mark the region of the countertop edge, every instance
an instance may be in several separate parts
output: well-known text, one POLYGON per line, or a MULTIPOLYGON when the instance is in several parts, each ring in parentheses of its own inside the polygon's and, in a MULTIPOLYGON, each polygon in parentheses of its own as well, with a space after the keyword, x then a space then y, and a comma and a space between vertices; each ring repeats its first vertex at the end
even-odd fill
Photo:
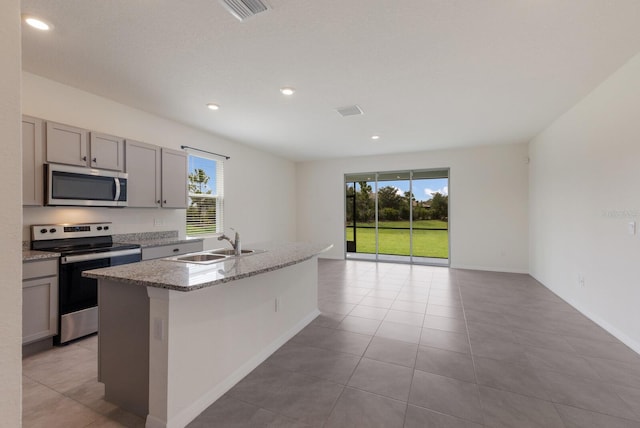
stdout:
POLYGON ((27 250, 22 250, 22 262, 40 261, 54 259, 58 259, 61 255, 60 253, 47 251, 27 250))
MULTIPOLYGON (((333 247, 333 244, 323 245, 322 248, 314 250, 309 253, 297 258, 280 263, 269 265, 244 273, 237 274, 226 278, 222 278, 211 281, 207 281, 200 284, 183 286, 141 279, 130 278, 113 275, 103 272, 96 273, 91 271, 83 272, 83 276, 95 279, 105 279, 127 284, 157 288, 165 289, 183 292, 188 292, 223 284, 242 279, 277 270, 300 263, 307 261, 327 251, 333 247)), ((247 258, 253 256, 243 256, 247 258)), ((269 250, 273 252, 278 250, 269 250)))

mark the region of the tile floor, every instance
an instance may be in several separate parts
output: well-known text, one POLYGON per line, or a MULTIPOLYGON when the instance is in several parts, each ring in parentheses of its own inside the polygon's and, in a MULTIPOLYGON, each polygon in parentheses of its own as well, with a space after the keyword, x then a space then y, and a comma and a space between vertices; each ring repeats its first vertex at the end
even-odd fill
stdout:
MULTIPOLYGON (((320 260, 319 317, 192 422, 188 427, 483 427, 575 427, 640 427, 640 357, 527 275, 455 270, 435 267, 320 260)), ((96 337, 24 359, 24 427, 142 427, 144 421, 102 400, 103 389, 96 379, 96 337)))

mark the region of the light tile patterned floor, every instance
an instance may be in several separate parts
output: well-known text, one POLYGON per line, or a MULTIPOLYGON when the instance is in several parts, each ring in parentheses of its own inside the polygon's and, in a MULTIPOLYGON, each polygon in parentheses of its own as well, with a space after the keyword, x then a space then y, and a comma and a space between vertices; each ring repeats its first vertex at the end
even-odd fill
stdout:
MULTIPOLYGON (((640 357, 527 275, 485 272, 367 262, 320 260, 319 307, 324 313, 193 421, 188 427, 408 427, 575 427, 640 427, 640 357)), ((24 359, 24 427, 144 427, 142 420, 102 400, 103 389, 96 379, 96 339, 92 338, 24 359)))

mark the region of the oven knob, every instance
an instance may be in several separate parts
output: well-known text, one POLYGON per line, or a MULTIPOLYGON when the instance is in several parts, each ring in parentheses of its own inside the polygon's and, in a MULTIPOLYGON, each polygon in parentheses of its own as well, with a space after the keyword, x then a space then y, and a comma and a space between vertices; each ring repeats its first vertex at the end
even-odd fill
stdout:
POLYGON ((102 230, 102 226, 98 226, 97 229, 98 230, 102 230))
POLYGON ((40 233, 47 233, 47 229, 44 228, 40 230, 40 233))
POLYGON ((109 226, 104 226, 104 230, 108 230, 109 228, 109 226))
POLYGON ((55 233, 56 231, 56 229, 54 228, 52 228, 50 229, 49 230, 50 233, 55 233))

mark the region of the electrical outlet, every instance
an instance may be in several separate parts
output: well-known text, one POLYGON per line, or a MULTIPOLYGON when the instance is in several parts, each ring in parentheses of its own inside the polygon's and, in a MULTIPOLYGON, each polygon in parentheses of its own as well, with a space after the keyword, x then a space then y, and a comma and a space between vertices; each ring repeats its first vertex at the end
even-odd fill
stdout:
POLYGON ((578 277, 578 286, 581 287, 585 287, 585 279, 583 275, 579 274, 578 277))
POLYGON ((157 227, 162 225, 162 220, 158 218, 154 218, 154 226, 156 226, 157 227))

